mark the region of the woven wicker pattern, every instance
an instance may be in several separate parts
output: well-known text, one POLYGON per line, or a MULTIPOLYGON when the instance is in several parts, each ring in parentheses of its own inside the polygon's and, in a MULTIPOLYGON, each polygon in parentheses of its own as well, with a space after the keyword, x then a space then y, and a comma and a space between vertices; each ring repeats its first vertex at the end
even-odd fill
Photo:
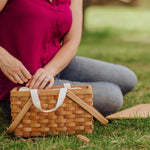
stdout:
MULTIPOLYGON (((26 113, 24 117, 15 130, 14 133, 17 136, 27 137, 34 136, 43 136, 52 135, 65 134, 86 133, 92 133, 93 127, 93 117, 89 113, 82 109, 79 105, 74 102, 68 97, 66 97, 64 102, 61 107, 56 110, 55 112, 47 113, 41 111, 36 108, 32 105, 28 112, 26 113)), ((11 91, 11 103, 12 117, 12 121, 14 120, 25 104, 26 104, 30 97, 30 92, 26 91, 18 91, 17 88, 16 88, 11 91)), ((42 90, 38 92, 42 108, 46 110, 48 110, 54 108, 57 102, 59 90, 42 90)), ((92 90, 91 86, 79 86, 83 89, 74 89, 70 90, 85 102, 89 105, 91 106, 93 105, 92 96, 92 90)), ((57 85, 56 89, 60 88, 57 85)))

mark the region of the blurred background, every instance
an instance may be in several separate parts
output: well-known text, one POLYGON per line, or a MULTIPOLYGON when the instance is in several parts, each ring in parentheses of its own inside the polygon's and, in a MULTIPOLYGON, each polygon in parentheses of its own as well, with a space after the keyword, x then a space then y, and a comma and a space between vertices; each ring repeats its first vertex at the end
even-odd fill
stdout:
POLYGON ((150 0, 84 0, 84 26, 82 38, 77 55, 88 57, 100 60, 109 62, 123 65, 128 67, 133 70, 136 74, 138 78, 138 84, 135 90, 129 95, 125 96, 126 101, 124 104, 124 108, 129 107, 139 103, 148 103, 150 96, 149 88, 150 82, 150 0))

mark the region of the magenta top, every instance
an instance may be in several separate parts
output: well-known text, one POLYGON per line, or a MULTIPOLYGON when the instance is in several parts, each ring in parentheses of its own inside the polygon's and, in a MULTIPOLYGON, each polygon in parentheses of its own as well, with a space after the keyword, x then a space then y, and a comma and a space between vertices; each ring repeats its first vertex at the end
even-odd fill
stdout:
MULTIPOLYGON (((37 70, 37 69, 42 67, 46 65, 59 50, 61 47, 60 43, 66 33, 70 30, 72 22, 72 14, 70 8, 70 4, 71 0, 55 0, 51 3, 47 0, 9 0, 6 6, 0 14, 0 45, 8 51, 12 55, 19 59, 29 71, 33 75, 37 70)), ((13 87, 18 86, 13 83, 0 71, 0 100, 9 100, 9 95, 10 91, 13 87)))

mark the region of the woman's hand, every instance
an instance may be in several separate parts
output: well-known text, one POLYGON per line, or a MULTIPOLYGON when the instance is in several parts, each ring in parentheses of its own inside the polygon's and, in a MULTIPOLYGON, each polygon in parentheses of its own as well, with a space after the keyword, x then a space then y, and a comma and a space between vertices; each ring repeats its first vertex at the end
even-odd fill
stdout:
POLYGON ((16 83, 22 84, 26 82, 31 78, 31 74, 29 72, 21 62, 7 52, 5 51, 2 52, 1 50, 0 64, 0 68, 1 70, 12 82, 18 84, 16 83))
POLYGON ((41 68, 37 70, 35 74, 34 74, 32 78, 26 85, 27 86, 33 89, 38 89, 36 88, 41 89, 49 89, 53 86, 54 82, 54 76, 47 72, 45 69, 41 68))

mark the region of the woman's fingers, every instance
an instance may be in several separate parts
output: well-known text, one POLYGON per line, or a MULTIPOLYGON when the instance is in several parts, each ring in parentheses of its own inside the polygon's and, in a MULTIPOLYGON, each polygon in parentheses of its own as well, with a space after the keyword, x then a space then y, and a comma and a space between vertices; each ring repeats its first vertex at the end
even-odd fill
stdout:
POLYGON ((33 87, 34 88, 38 88, 43 82, 45 78, 45 74, 43 73, 42 73, 34 84, 33 87))
POLYGON ((24 82, 26 83, 28 80, 24 75, 24 74, 20 72, 21 73, 18 73, 19 78, 24 82))
POLYGON ((29 85, 30 88, 34 88, 32 87, 36 88, 35 83, 36 85, 37 80, 39 82, 38 80, 41 75, 43 72, 41 69, 38 69, 36 73, 34 74, 32 79, 29 85))
POLYGON ((19 78, 18 74, 13 74, 14 79, 20 84, 23 84, 24 83, 20 77, 19 78))
POLYGON ((44 89, 48 83, 50 84, 46 87, 51 88, 53 86, 54 82, 54 77, 46 72, 44 69, 41 68, 37 70, 37 71, 32 78, 26 85, 27 86, 31 88, 35 89, 39 88, 37 89, 44 89))
MULTIPOLYGON (((27 80, 31 79, 32 76, 31 75, 27 69, 22 65, 21 71, 24 76, 23 75, 24 79, 23 80, 27 79, 27 80)), ((27 81, 26 80, 26 82, 27 82, 27 81)))
POLYGON ((30 80, 27 82, 25 86, 28 87, 29 87, 31 82, 33 78, 33 75, 30 80))
POLYGON ((13 78, 18 82, 16 83, 22 84, 28 82, 28 81, 31 77, 31 75, 27 69, 21 64, 20 68, 19 68, 14 72, 12 72, 12 74, 13 78))
POLYGON ((44 89, 46 85, 50 82, 51 82, 51 78, 48 76, 46 76, 43 81, 41 85, 40 84, 39 89, 44 89))
POLYGON ((54 78, 52 78, 50 82, 46 87, 45 89, 51 89, 54 84, 54 78))
POLYGON ((17 83, 22 84, 27 82, 31 77, 31 75, 28 70, 24 67, 22 63, 19 65, 21 65, 19 69, 18 67, 18 71, 17 69, 15 73, 14 71, 12 75, 17 82, 17 83))
POLYGON ((25 86, 28 87, 29 87, 30 81, 28 81, 25 86))

